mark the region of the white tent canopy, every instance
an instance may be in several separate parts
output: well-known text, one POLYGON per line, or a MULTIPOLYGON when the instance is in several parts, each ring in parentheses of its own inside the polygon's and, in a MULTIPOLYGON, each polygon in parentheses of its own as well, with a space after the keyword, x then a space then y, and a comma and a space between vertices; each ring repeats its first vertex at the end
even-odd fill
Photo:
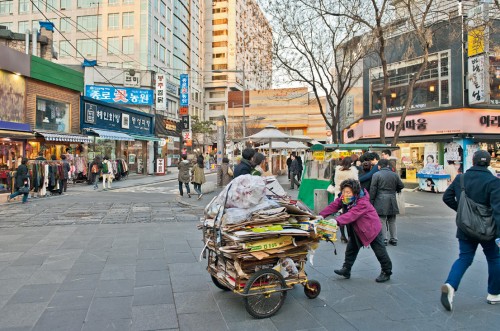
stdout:
MULTIPOLYGON (((304 150, 309 148, 309 147, 300 142, 292 141, 288 142, 278 142, 272 143, 272 148, 275 149, 283 149, 304 150)), ((265 144, 258 147, 260 149, 269 149, 269 144, 265 144)))

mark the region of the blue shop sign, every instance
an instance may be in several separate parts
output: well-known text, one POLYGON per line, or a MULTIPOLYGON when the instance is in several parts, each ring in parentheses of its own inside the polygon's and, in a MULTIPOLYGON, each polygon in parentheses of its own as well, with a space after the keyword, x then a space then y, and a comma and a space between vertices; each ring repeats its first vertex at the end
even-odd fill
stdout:
POLYGON ((129 134, 152 136, 154 135, 154 122, 153 115, 136 111, 130 109, 114 107, 101 102, 97 102, 83 96, 81 107, 81 128, 91 128, 122 132, 129 134))
POLYGON ((110 86, 86 85, 86 96, 91 98, 97 100, 105 102, 122 104, 143 105, 153 105, 153 90, 145 89, 130 88, 124 87, 117 88, 110 86))
POLYGON ((188 74, 181 74, 180 77, 180 107, 184 107, 188 106, 189 100, 189 83, 188 74))

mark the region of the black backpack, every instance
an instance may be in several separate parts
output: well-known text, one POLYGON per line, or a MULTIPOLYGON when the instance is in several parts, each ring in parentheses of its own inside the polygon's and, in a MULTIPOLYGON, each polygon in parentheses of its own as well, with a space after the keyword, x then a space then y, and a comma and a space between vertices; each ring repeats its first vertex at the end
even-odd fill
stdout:
POLYGON ((466 194, 464 184, 464 175, 460 175, 461 194, 457 210, 456 221, 456 226, 469 237, 478 241, 488 241, 494 239, 496 235, 496 225, 493 219, 491 207, 477 203, 471 199, 466 194))

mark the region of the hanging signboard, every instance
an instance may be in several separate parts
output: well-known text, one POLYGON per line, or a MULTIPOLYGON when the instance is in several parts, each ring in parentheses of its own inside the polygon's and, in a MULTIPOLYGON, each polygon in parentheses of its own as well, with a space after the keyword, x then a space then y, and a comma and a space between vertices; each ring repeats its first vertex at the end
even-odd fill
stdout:
POLYGON ((188 74, 181 74, 180 77, 180 106, 183 107, 187 107, 189 103, 189 79, 188 74))
POLYGON ((182 116, 181 122, 182 126, 182 130, 185 131, 190 131, 190 120, 188 115, 184 116, 182 116))
POLYGON ((127 87, 140 87, 140 74, 135 72, 134 70, 133 75, 131 75, 130 71, 125 71, 123 77, 124 78, 123 85, 127 87))
POLYGON ((179 115, 182 116, 187 115, 189 114, 188 107, 180 107, 179 110, 179 115))
POLYGON ((147 89, 127 88, 129 87, 117 88, 110 86, 86 85, 85 95, 93 99, 105 102, 112 103, 122 104, 143 105, 153 105, 153 91, 147 89))
POLYGON ((478 55, 468 59, 468 94, 469 104, 477 104, 486 102, 486 96, 487 94, 486 87, 487 89, 485 77, 487 71, 485 67, 485 61, 483 55, 478 55))
POLYGON ((166 104, 165 91, 166 93, 165 84, 165 75, 161 74, 156 74, 156 83, 155 90, 156 94, 155 101, 156 110, 166 110, 166 104))
POLYGON ((192 146, 192 132, 190 131, 184 131, 183 130, 182 135, 184 142, 184 146, 188 147, 192 146))

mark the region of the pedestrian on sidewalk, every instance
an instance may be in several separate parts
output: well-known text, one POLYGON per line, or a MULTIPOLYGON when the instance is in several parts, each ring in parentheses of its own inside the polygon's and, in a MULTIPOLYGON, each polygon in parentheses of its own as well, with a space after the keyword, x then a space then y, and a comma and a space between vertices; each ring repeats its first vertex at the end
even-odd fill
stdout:
POLYGON ((189 184, 191 176, 190 175, 191 164, 187 159, 187 155, 182 153, 181 158, 182 159, 178 164, 178 168, 179 170, 178 174, 179 190, 180 196, 183 196, 183 185, 185 185, 188 197, 191 198, 190 189, 189 184))
MULTIPOLYGON (((459 204, 461 192, 461 178, 463 175, 464 191, 470 199, 477 203, 482 204, 491 208, 493 220, 496 224, 496 237, 498 242, 500 235, 500 179, 493 176, 487 168, 490 165, 491 157, 488 152, 480 150, 474 153, 473 158, 473 166, 463 174, 458 175, 445 192, 443 196, 444 203, 453 210, 457 211, 459 204)), ((499 248, 493 239, 486 241, 478 241, 464 233, 461 229, 457 227, 456 237, 458 238, 459 246, 459 257, 452 266, 447 279, 441 289, 441 302, 445 309, 449 311, 453 310, 453 300, 455 291, 457 291, 461 280, 466 271, 473 261, 478 244, 482 246, 488 265, 488 294, 486 299, 489 304, 500 304, 500 255, 499 248)))
POLYGON ((252 165, 254 166, 251 172, 252 175, 259 176, 268 176, 271 174, 266 171, 266 158, 264 154, 260 153, 256 153, 252 159, 252 165))
POLYGON ((291 156, 291 154, 290 154, 286 161, 287 168, 288 172, 288 179, 290 182, 291 178, 291 169, 290 171, 292 161, 291 156))
POLYGON ((98 189, 98 182, 101 174, 102 164, 101 157, 99 156, 95 156, 94 160, 92 162, 90 167, 91 171, 91 179, 94 185, 93 189, 96 190, 98 189))
POLYGON ((293 153, 291 157, 292 158, 291 171, 291 180, 290 189, 292 190, 294 189, 294 185, 297 185, 297 188, 300 188, 300 184, 297 178, 300 172, 300 166, 296 157, 293 153))
POLYGON ((370 200, 378 214, 382 225, 382 236, 384 241, 384 245, 390 244, 397 247, 398 240, 397 236, 396 215, 399 214, 399 210, 397 202, 396 194, 401 192, 404 187, 404 185, 398 175, 392 171, 392 166, 388 159, 381 159, 378 163, 379 171, 373 175, 369 192, 370 194, 370 200), (387 232, 389 231, 390 239, 388 240, 387 232))
POLYGON ((255 150, 254 150, 250 148, 247 148, 243 150, 242 154, 242 158, 239 164, 235 167, 234 172, 234 178, 236 178, 241 175, 251 174, 253 167, 252 163, 251 162, 252 159, 255 154, 255 150))
POLYGON ((299 154, 298 156, 297 154, 296 159, 298 163, 298 165, 299 171, 297 176, 299 183, 301 180, 301 178, 303 170, 303 163, 302 158, 299 154))
POLYGON ((110 161, 109 162, 109 157, 105 156, 102 163, 102 168, 103 186, 103 190, 110 189, 111 189, 111 184, 114 178, 112 165, 110 161), (106 186, 106 183, 108 183, 108 186, 106 186))
POLYGON ((203 196, 201 188, 202 184, 206 182, 206 180, 204 170, 204 165, 203 161, 199 161, 193 168, 191 181, 192 181, 194 188, 194 189, 198 195, 198 200, 200 200, 203 196))
POLYGON ((344 263, 341 269, 334 270, 335 273, 349 279, 351 274, 351 269, 355 261, 361 247, 371 246, 372 249, 381 265, 381 274, 375 279, 378 283, 389 281, 392 273, 392 263, 382 240, 381 224, 375 209, 371 204, 369 195, 367 190, 362 190, 358 180, 349 179, 342 182, 340 186, 342 194, 323 210, 319 213, 323 218, 342 210, 343 213, 335 219, 339 225, 347 225, 349 237, 346 249, 344 263))
MULTIPOLYGON (((334 193, 334 197, 336 198, 341 194, 340 184, 345 180, 349 179, 358 180, 358 171, 356 167, 352 165, 352 159, 349 157, 345 157, 341 162, 341 164, 335 167, 334 184, 335 182, 334 189, 335 189, 334 193)), ((345 227, 342 225, 340 226, 341 240, 342 243, 347 243, 347 237, 345 231, 345 227)))
POLYGON ((61 154, 63 172, 62 185, 62 192, 66 192, 67 190, 67 186, 69 175, 69 173, 71 169, 71 167, 67 159, 67 156, 63 154, 62 156, 61 154))
POLYGON ((29 173, 27 165, 28 160, 27 158, 23 158, 20 165, 18 167, 16 172, 15 183, 14 188, 15 186, 15 192, 11 194, 7 197, 7 202, 10 202, 10 200, 19 195, 23 194, 22 204, 27 202, 30 189, 29 184, 29 173))
MULTIPOLYGON (((373 152, 370 152, 365 154, 365 156, 364 160, 369 162, 371 166, 371 167, 370 171, 359 176, 359 180, 361 185, 363 189, 370 190, 371 183, 372 177, 375 173, 379 171, 378 167, 377 165, 380 159, 380 158, 377 153, 373 152)), ((362 168, 365 168, 364 164, 362 168)))
POLYGON ((218 167, 217 172, 217 185, 220 187, 224 187, 229 184, 233 178, 232 173, 233 175, 233 172, 229 165, 229 159, 225 156, 222 161, 222 164, 218 167))

